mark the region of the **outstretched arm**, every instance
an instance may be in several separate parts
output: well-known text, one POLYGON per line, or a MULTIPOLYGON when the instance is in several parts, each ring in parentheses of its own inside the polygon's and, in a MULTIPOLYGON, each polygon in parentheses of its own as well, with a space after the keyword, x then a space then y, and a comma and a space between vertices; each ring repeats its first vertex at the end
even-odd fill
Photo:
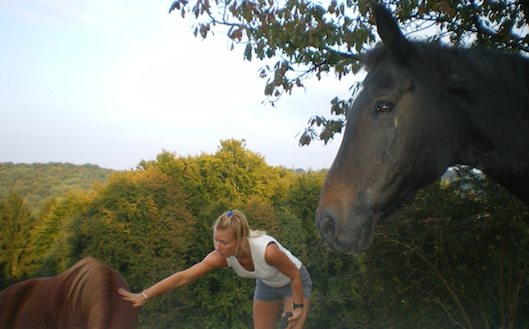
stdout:
POLYGON ((217 268, 226 267, 227 263, 225 259, 220 256, 216 251, 212 251, 200 262, 194 265, 189 268, 175 273, 139 293, 132 293, 120 288, 118 291, 123 297, 123 299, 132 303, 133 307, 140 307, 144 305, 146 300, 170 291, 180 287, 195 280, 201 276, 217 268))

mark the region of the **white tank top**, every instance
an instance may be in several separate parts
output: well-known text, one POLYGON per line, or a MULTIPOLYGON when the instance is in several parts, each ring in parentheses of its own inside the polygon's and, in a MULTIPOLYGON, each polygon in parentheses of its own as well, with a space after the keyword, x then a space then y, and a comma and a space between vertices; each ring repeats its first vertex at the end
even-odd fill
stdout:
POLYGON ((265 250, 269 243, 276 243, 280 250, 286 254, 287 256, 295 265, 299 269, 302 264, 300 260, 294 256, 293 256, 291 252, 285 248, 274 238, 265 234, 257 237, 249 237, 249 242, 251 254, 254 266, 254 271, 248 271, 240 264, 235 256, 231 256, 227 258, 228 266, 233 268, 237 275, 244 278, 250 278, 261 279, 263 282, 272 287, 280 287, 290 283, 290 278, 286 276, 274 267, 268 264, 265 259, 265 250))

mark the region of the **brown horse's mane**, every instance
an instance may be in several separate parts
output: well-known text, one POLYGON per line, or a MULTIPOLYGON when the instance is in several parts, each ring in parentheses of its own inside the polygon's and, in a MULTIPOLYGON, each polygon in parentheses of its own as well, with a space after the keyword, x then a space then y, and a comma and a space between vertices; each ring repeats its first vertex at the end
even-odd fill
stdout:
POLYGON ((31 279, 17 283, 0 292, 0 328, 71 328, 75 327, 91 329, 116 328, 133 328, 136 324, 137 311, 117 293, 118 288, 128 288, 125 282, 117 271, 91 257, 87 257, 81 260, 63 273, 52 277, 31 279))
POLYGON ((79 307, 85 315, 92 314, 87 318, 90 324, 88 327, 93 328, 103 328, 105 323, 107 323, 111 314, 112 306, 112 297, 116 292, 114 286, 115 281, 114 277, 117 273, 110 268, 91 257, 87 257, 78 262, 72 267, 57 277, 57 279, 62 281, 69 286, 67 298, 72 304, 74 308, 79 307))

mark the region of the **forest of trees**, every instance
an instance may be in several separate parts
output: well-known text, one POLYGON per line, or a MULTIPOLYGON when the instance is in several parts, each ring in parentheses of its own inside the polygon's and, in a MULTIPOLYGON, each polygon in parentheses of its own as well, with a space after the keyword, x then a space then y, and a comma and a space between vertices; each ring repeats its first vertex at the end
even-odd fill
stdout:
MULTIPOLYGON (((404 329, 416 328, 529 329, 529 207, 486 178, 467 168, 457 166, 450 180, 440 180, 424 189, 394 218, 378 226, 374 242, 368 251, 353 255, 333 254, 322 242, 314 225, 314 215, 326 171, 300 172, 267 164, 262 156, 247 149, 241 140, 224 140, 216 153, 182 158, 163 151, 152 161, 142 161, 134 171, 112 171, 90 165, 80 166, 60 164, 24 165, 8 163, 0 164, 0 289, 30 277, 54 275, 63 271, 83 257, 90 255, 118 269, 133 291, 139 291, 162 278, 197 262, 212 249, 211 224, 220 213, 229 209, 240 209, 246 214, 253 228, 265 230, 277 238, 304 262, 311 274, 314 288, 307 328, 404 329)), ((293 0, 280 3, 259 0, 229 1, 175 0, 170 10, 194 21, 194 34, 205 39, 218 31, 235 45, 242 45, 244 60, 264 60, 259 76, 265 80, 264 92, 271 103, 296 88, 303 88, 306 79, 333 74, 339 79, 359 71, 361 65, 349 57, 372 47, 376 37, 368 0, 329 1, 325 6, 310 0, 293 0)), ((453 1, 385 0, 406 32, 415 32, 434 27, 440 32, 430 38, 459 46, 478 45, 502 49, 524 55, 529 54, 527 22, 529 6, 527 1, 453 1)), ((251 304, 254 282, 235 278, 233 271, 221 270, 210 274, 183 288, 151 300, 140 311, 138 328, 251 328, 251 304)), ((306 145, 314 139, 327 141, 343 129, 345 111, 351 103, 351 99, 331 101, 331 118, 313 117, 299 142, 306 145)))
MULTIPOLYGON (((119 270, 133 291, 139 291, 162 278, 197 262, 212 249, 211 224, 220 213, 229 209, 239 209, 245 212, 253 228, 266 230, 278 239, 304 262, 312 276, 314 290, 307 328, 526 328, 529 321, 529 208, 494 183, 466 168, 456 168, 451 180, 441 180, 423 190, 394 218, 378 226, 374 244, 367 252, 354 255, 333 254, 323 244, 314 225, 314 215, 326 171, 300 172, 267 164, 262 156, 247 149, 242 140, 223 140, 216 153, 190 157, 179 157, 172 153, 162 151, 153 161, 142 161, 135 170, 111 172, 109 176, 96 176, 92 188, 69 189, 61 195, 54 195, 37 210, 29 206, 25 196, 33 191, 29 188, 0 194, 0 289, 25 278, 58 274, 85 256, 92 256, 119 270)), ((187 286, 149 301, 140 312, 138 328, 251 328, 251 303, 254 286, 252 280, 239 279, 227 268, 210 274, 187 286)))
POLYGON ((87 164, 83 165, 77 165, 65 163, 27 164, 17 164, 9 163, 0 163, 0 197, 5 197, 11 193, 16 193, 24 197, 26 202, 34 213, 43 208, 47 201, 57 197, 60 197, 70 190, 86 190, 92 188, 93 185, 99 182, 105 182, 114 170, 102 168, 96 165, 87 164))

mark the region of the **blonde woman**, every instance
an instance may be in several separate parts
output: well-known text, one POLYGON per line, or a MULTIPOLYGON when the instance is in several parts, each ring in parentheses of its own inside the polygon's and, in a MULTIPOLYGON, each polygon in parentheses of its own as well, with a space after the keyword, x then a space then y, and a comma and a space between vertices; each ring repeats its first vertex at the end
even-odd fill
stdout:
POLYGON ((255 329, 274 329, 281 309, 285 313, 292 312, 289 318, 289 329, 303 329, 308 314, 312 284, 309 274, 299 259, 294 256, 275 239, 264 232, 251 230, 243 213, 237 210, 230 210, 218 217, 213 226, 213 233, 214 249, 203 260, 187 269, 177 272, 139 293, 130 293, 120 288, 119 293, 135 307, 142 307, 147 300, 182 286, 195 280, 201 276, 216 269, 231 267, 239 277, 256 279, 256 285, 253 302, 253 323, 255 329))

